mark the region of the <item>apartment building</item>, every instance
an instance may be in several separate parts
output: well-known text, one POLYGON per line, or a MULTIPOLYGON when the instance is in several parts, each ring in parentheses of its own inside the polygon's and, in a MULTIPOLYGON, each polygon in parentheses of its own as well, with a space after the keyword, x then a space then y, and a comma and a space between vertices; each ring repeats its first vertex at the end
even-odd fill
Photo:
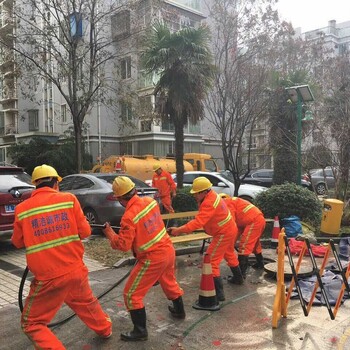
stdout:
MULTIPOLYGON (((93 156, 94 162, 113 154, 154 154, 160 156, 174 154, 174 129, 170 120, 157 120, 152 113, 154 105, 153 87, 157 77, 147 76, 142 70, 139 60, 139 39, 154 19, 163 19, 172 29, 177 30, 185 26, 197 26, 207 17, 207 11, 202 0, 147 0, 133 1, 119 0, 118 5, 111 13, 108 22, 110 27, 111 45, 110 49, 116 53, 114 61, 110 63, 102 74, 115 84, 116 96, 113 109, 98 100, 86 114, 83 135, 87 152, 93 156)), ((43 137, 53 142, 63 137, 63 133, 73 125, 68 106, 62 95, 51 81, 43 79, 38 86, 40 87, 34 97, 29 99, 19 87, 21 76, 17 74, 18 69, 16 55, 12 49, 16 44, 16 14, 14 8, 14 0, 5 0, 0 3, 0 40, 7 43, 6 47, 2 45, 0 49, 0 161, 10 161, 7 152, 8 147, 16 143, 27 142, 36 137, 43 137)), ((211 129, 204 124, 186 125, 184 152, 207 152, 220 157, 220 146, 213 135, 203 135, 203 130, 211 129)))

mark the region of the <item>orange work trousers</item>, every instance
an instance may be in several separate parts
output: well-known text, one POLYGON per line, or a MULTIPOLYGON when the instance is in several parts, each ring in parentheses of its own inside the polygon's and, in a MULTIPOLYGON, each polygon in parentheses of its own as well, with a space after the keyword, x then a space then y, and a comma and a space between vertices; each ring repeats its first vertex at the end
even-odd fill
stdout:
POLYGON ((220 264, 223 259, 225 259, 229 267, 235 267, 239 265, 238 257, 234 249, 234 245, 236 240, 236 235, 218 235, 214 237, 209 245, 206 253, 210 255, 211 260, 212 270, 213 277, 220 277, 220 264))
POLYGON ((108 315, 104 313, 98 300, 93 294, 88 281, 88 271, 85 265, 75 270, 64 275, 51 280, 43 281, 33 280, 31 284, 29 294, 26 300, 21 319, 22 328, 25 333, 33 343, 36 349, 44 349, 57 350, 66 349, 54 334, 47 326, 51 321, 64 302, 67 304, 87 326, 101 336, 106 336, 110 334, 112 329, 112 324, 108 315))
POLYGON ((161 203, 166 211, 169 213, 174 213, 174 210, 172 206, 172 202, 170 194, 169 195, 163 196, 160 197, 161 203))
POLYGON ((155 252, 150 253, 147 257, 139 259, 136 265, 131 272, 124 289, 124 300, 126 308, 130 311, 143 308, 144 304, 143 299, 149 290, 158 280, 164 293, 169 300, 174 300, 183 295, 184 293, 176 281, 175 272, 175 251, 172 245, 169 249, 154 253, 155 252))
POLYGON ((251 253, 258 254, 262 252, 261 241, 260 243, 260 238, 264 230, 266 223, 265 219, 263 215, 258 215, 253 221, 252 223, 244 227, 240 239, 238 253, 240 255, 250 255, 251 253))

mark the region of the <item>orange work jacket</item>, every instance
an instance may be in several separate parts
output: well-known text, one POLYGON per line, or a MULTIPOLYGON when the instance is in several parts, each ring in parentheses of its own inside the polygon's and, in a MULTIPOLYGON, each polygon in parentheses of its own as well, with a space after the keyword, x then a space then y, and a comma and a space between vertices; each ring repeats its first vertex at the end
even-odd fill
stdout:
POLYGON ((230 210, 232 215, 235 217, 235 220, 238 227, 243 227, 253 223, 256 217, 264 214, 257 207, 248 201, 238 197, 226 198, 225 202, 230 210))
POLYGON ((79 267, 84 265, 83 260, 84 248, 81 242, 81 238, 87 238, 91 233, 91 229, 84 215, 80 205, 76 197, 70 193, 59 192, 49 187, 43 187, 33 191, 32 196, 15 207, 15 220, 12 238, 12 243, 18 248, 25 247, 26 251, 27 266, 34 275, 37 280, 49 280, 63 275, 79 267))
POLYGON ((113 249, 118 249, 124 251, 132 250, 138 259, 147 256, 151 253, 157 252, 164 254, 168 248, 173 246, 169 236, 166 231, 163 220, 162 221, 158 203, 150 197, 139 197, 138 195, 134 195, 129 201, 125 209, 125 212, 121 220, 121 227, 118 234, 114 236, 111 245, 113 249))
POLYGON ((176 191, 176 184, 168 171, 162 170, 161 174, 159 175, 156 173, 153 174, 152 183, 152 187, 154 187, 158 189, 160 197, 167 196, 173 191, 176 191))
POLYGON ((205 232, 209 235, 213 236, 225 234, 234 235, 238 235, 238 230, 235 222, 227 206, 220 196, 212 190, 210 190, 205 197, 201 204, 200 203, 199 211, 196 217, 183 226, 182 227, 184 233, 188 233, 203 228, 205 232))

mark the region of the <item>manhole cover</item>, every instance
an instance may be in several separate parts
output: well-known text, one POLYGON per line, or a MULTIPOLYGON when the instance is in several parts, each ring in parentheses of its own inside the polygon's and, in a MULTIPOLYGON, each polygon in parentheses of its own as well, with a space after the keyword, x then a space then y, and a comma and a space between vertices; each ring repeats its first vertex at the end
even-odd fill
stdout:
MULTIPOLYGON (((313 270, 312 266, 308 265, 302 264, 299 269, 298 276, 299 278, 311 276, 313 274, 313 270)), ((278 270, 277 262, 275 262, 271 263, 265 264, 264 269, 268 274, 272 274, 277 275, 277 268, 278 270)), ((292 275, 292 271, 290 266, 286 261, 284 264, 284 274, 286 278, 290 278, 294 275, 292 275)))

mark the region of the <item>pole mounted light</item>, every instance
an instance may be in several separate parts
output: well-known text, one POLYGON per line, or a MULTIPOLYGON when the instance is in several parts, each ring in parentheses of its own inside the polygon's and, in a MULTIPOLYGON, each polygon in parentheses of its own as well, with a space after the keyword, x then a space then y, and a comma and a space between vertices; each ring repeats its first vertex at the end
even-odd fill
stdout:
POLYGON ((290 100, 294 103, 297 103, 297 184, 301 186, 301 171, 302 167, 301 160, 301 146, 302 124, 302 111, 303 103, 308 102, 314 101, 314 97, 308 85, 298 85, 300 86, 287 87, 286 89, 289 95, 290 100))

